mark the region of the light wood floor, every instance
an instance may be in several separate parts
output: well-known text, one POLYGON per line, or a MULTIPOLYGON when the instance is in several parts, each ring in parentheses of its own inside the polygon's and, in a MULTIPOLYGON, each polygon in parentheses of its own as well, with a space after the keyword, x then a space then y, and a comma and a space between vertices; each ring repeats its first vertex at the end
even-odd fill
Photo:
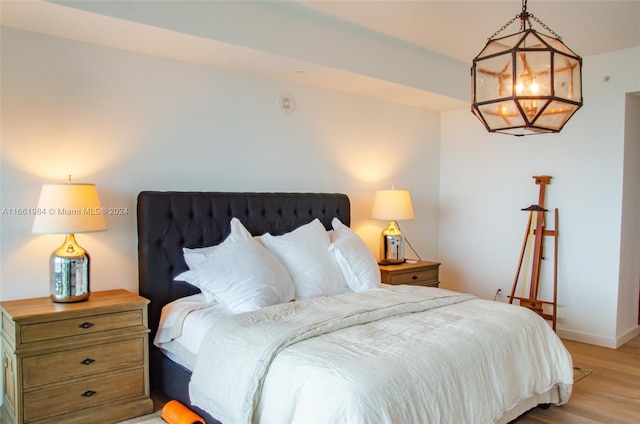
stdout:
MULTIPOLYGON (((574 366, 590 370, 591 374, 574 384, 571 398, 567 404, 560 407, 552 406, 545 410, 536 408, 517 420, 515 424, 534 424, 538 423, 571 424, 577 423, 582 424, 640 424, 640 335, 616 350, 575 342, 562 340, 572 355, 574 366)), ((154 402, 157 410, 161 409, 164 401, 154 396, 154 402)), ((135 419, 123 423, 138 423, 135 419)))
POLYGON ((580 423, 635 424, 640 423, 640 335, 616 350, 570 341, 563 341, 572 356, 574 365, 583 369, 590 369, 592 373, 574 384, 572 394, 568 403, 560 407, 553 406, 545 410, 537 408, 517 420, 517 424, 550 423, 561 423, 565 424, 580 423))

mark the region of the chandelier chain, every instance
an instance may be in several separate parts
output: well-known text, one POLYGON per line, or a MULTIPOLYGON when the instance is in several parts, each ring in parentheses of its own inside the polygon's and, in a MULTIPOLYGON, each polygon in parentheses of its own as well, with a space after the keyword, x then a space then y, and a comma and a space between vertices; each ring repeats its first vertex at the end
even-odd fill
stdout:
POLYGON ((526 22, 528 22, 530 30, 532 28, 531 19, 532 19, 557 39, 559 40, 563 39, 559 35, 548 26, 535 16, 527 11, 527 0, 523 0, 522 5, 522 12, 517 15, 504 25, 490 37, 487 39, 490 41, 496 37, 503 31, 512 24, 518 19, 521 19, 520 31, 526 31, 526 22))
POLYGON ((559 40, 563 39, 553 30, 539 19, 535 16, 532 14, 528 15, 536 22, 540 25, 546 30, 559 40))
POLYGON ((520 16, 521 15, 516 15, 515 17, 505 24, 497 31, 490 37, 488 39, 489 41, 493 39, 508 27, 516 21, 520 16))

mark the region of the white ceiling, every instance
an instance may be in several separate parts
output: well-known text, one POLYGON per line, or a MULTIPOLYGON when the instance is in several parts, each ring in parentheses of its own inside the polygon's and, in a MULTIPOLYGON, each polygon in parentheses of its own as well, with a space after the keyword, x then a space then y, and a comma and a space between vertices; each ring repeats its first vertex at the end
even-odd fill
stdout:
MULTIPOLYGON (((451 0, 445 1, 416 0, 412 1, 393 0, 380 1, 296 1, 299 5, 441 53, 470 63, 480 51, 489 37, 522 11, 522 0, 483 1, 478 0, 464 1, 451 0)), ((566 44, 582 57, 596 54, 640 46, 640 0, 617 1, 613 0, 567 0, 563 1, 547 0, 533 0, 527 2, 527 10, 559 35, 566 44)), ((515 31, 519 26, 519 19, 505 35, 515 31)), ((539 25, 534 22, 534 29, 546 33, 539 25)))
MULTIPOLYGON (((59 4, 37 0, 0 0, 1 25, 78 41, 263 75, 435 110, 467 107, 468 103, 409 86, 344 70, 332 64, 312 63, 241 46, 123 19, 85 11, 71 3, 59 4)), ((394 38, 469 64, 491 35, 519 13, 522 3, 518 0, 484 1, 377 0, 363 1, 279 1, 277 5, 314 20, 351 29, 374 39, 378 37, 394 38)), ((557 33, 570 48, 583 57, 600 53, 640 46, 640 0, 566 1, 539 0, 528 2, 528 11, 557 33)), ((517 31, 519 25, 516 21, 504 35, 517 31)), ((534 29, 545 32, 535 24, 534 29)), ((190 0, 174 0, 179 3, 190 0)))

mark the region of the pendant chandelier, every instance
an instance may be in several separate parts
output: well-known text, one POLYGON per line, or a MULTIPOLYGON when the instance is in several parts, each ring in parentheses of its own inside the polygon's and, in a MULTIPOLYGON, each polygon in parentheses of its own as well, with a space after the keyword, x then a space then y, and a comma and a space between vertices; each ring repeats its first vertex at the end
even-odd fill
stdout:
POLYGON ((471 70, 473 98, 472 111, 483 123, 489 132, 496 132, 519 136, 544 133, 558 133, 570 118, 582 105, 582 59, 564 44, 556 33, 532 14, 527 12, 527 0, 523 0, 521 13, 517 15, 490 37, 485 47, 473 61, 471 70), (520 18, 520 32, 496 39, 505 29, 520 18), (551 36, 539 33, 532 28, 532 20, 541 25, 551 36))

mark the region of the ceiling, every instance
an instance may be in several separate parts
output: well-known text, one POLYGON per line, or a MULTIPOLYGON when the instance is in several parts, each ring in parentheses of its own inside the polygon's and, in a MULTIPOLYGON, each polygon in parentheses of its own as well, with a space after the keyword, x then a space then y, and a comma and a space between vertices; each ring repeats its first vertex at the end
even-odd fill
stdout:
MULTIPOLYGON (((406 41, 470 63, 483 47, 487 39, 522 10, 522 2, 518 0, 484 1, 477 0, 467 1, 450 0, 446 1, 415 0, 411 1, 394 0, 374 1, 296 1, 299 5, 406 41)), ((596 54, 640 46, 640 0, 615 1, 611 0, 594 1, 590 0, 533 0, 527 3, 527 10, 557 33, 567 45, 582 57, 596 54)), ((534 28, 544 33, 544 29, 534 23, 534 28)), ((518 29, 519 21, 512 24, 513 29, 518 29)))
MULTIPOLYGON (((260 50, 204 38, 174 30, 147 25, 83 10, 69 2, 62 5, 46 1, 0 0, 0 22, 5 26, 83 42, 247 72, 358 94, 433 110, 468 107, 468 102, 433 93, 411 86, 344 70, 334 64, 310 63, 260 50)), ((278 6, 303 15, 307 18, 356 31, 369 37, 395 39, 454 59, 469 65, 489 37, 520 12, 522 5, 520 0, 480 1, 381 0, 361 1, 292 1, 273 2, 278 6)), ((640 46, 640 0, 613 1, 609 0, 595 1, 570 0, 566 1, 537 0, 528 3, 528 11, 561 36, 566 44, 582 57, 640 46)), ((519 23, 515 22, 504 35, 517 31, 519 23)), ((533 25, 536 30, 544 32, 543 28, 533 25)), ((173 0, 185 3, 190 0, 173 0)))

